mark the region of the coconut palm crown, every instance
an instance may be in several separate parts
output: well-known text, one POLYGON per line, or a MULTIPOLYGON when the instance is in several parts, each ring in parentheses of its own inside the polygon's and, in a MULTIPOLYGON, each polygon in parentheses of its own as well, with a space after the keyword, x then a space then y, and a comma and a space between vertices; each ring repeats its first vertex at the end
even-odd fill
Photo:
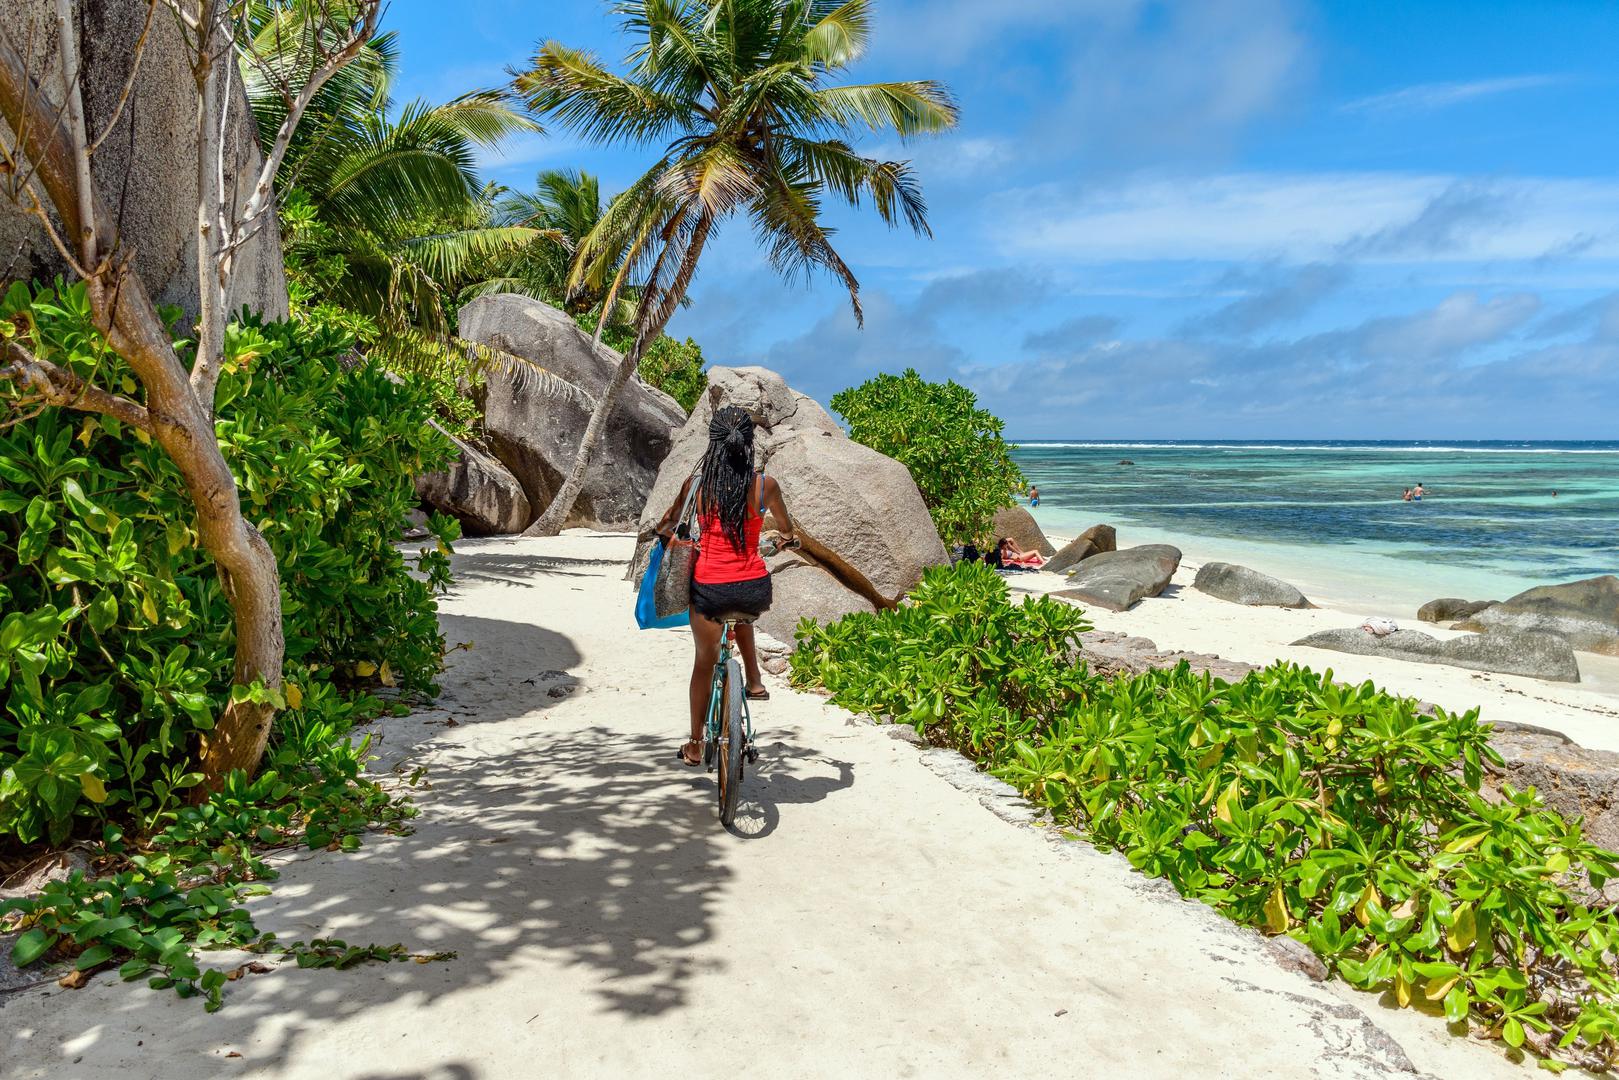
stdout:
POLYGON ((683 298, 715 225, 744 214, 775 268, 791 279, 817 270, 829 272, 847 289, 857 320, 861 317, 858 279, 831 244, 832 230, 821 217, 828 196, 858 208, 869 203, 884 221, 929 236, 925 201, 909 163, 865 157, 849 141, 860 129, 909 137, 947 130, 957 122, 957 110, 949 90, 934 81, 914 81, 835 85, 830 81, 860 58, 869 43, 873 0, 626 0, 613 5, 633 46, 620 75, 608 70, 596 57, 553 41, 540 46, 529 69, 513 73, 513 89, 533 112, 598 143, 660 146, 660 156, 644 175, 613 201, 577 250, 569 280, 574 288, 601 272, 601 260, 622 257, 605 302, 611 305, 622 282, 639 279, 635 344, 599 402, 572 474, 530 533, 553 533, 564 523, 605 420, 647 343, 662 331, 683 298))

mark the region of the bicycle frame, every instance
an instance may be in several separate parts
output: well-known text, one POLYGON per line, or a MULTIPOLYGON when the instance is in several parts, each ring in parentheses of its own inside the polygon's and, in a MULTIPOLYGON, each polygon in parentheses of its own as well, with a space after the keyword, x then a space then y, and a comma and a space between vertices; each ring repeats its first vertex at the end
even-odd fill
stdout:
MULTIPOLYGON (((719 652, 711 681, 710 696, 704 731, 705 740, 716 746, 720 737, 721 716, 723 711, 722 691, 727 664, 732 658, 735 639, 735 622, 727 621, 722 624, 719 652)), ((751 711, 744 691, 743 700, 744 734, 747 745, 753 742, 754 733, 751 724, 751 711)))

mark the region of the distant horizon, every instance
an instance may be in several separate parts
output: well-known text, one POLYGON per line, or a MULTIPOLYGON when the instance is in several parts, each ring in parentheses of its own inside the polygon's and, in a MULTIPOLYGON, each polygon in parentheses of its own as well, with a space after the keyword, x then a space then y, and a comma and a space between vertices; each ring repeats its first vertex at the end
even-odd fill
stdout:
POLYGON ((1619 439, 1545 439, 1523 438, 1489 439, 1347 438, 1306 438, 1255 436, 1240 438, 1205 436, 1170 437, 1143 436, 1129 437, 1069 436, 1037 436, 1023 437, 1007 434, 1006 439, 1015 445, 1134 446, 1146 448, 1158 445, 1208 444, 1258 447, 1271 444, 1336 446, 1341 445, 1393 446, 1410 449, 1420 449, 1426 446, 1451 448, 1500 448, 1552 446, 1619 450, 1619 439))

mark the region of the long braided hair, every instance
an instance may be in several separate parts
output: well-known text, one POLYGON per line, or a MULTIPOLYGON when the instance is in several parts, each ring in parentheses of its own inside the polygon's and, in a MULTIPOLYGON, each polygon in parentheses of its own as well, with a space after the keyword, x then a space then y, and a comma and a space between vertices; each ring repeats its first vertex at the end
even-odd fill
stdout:
POLYGON ((709 425, 709 442, 700 464, 698 476, 698 501, 703 510, 718 517, 723 531, 738 551, 744 547, 749 493, 754 477, 754 424, 747 411, 737 406, 726 406, 716 412, 709 425))

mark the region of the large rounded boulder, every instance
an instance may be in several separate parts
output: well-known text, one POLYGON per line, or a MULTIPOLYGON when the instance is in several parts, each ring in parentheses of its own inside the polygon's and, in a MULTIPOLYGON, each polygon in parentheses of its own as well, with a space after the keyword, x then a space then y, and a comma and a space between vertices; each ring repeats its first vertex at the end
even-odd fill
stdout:
POLYGON ((1056 550, 1028 509, 1015 505, 998 511, 993 520, 992 530, 995 540, 1008 536, 1020 550, 1037 552, 1048 559, 1056 554, 1056 550))
POLYGON ((1141 545, 1136 547, 1094 555, 1082 561, 1068 572, 1068 587, 1054 595, 1086 605, 1097 606, 1115 612, 1127 610, 1141 599, 1161 595, 1180 565, 1181 551, 1170 545, 1141 545))
MULTIPOLYGON (((460 336, 497 353, 489 373, 484 405, 485 428, 493 453, 517 478, 535 516, 544 510, 573 466, 598 395, 605 390, 621 359, 617 351, 595 345, 567 314, 531 298, 506 294, 477 298, 459 311, 460 336)), ((674 435, 687 417, 670 396, 633 375, 624 388, 586 474, 584 484, 567 524, 601 527, 628 527, 639 519, 674 435)))
POLYGON ((1088 529, 1055 553, 1042 568, 1050 572, 1061 573, 1071 569, 1079 563, 1093 556, 1117 550, 1117 537, 1115 528, 1106 524, 1098 524, 1088 529))
POLYGON ((1605 575, 1570 583, 1532 588, 1505 601, 1485 608, 1460 625, 1463 629, 1531 631, 1551 633, 1566 639, 1573 648, 1619 657, 1619 576, 1605 575))
POLYGON ((520 483, 498 460, 462 440, 446 434, 457 445, 458 457, 444 470, 419 476, 416 480, 417 497, 423 502, 460 520, 465 534, 475 536, 500 535, 521 532, 532 519, 531 507, 520 483))
POLYGON ((731 404, 748 410, 755 423, 755 465, 777 480, 803 550, 778 566, 773 615, 760 624, 789 643, 798 618, 805 614, 824 622, 854 611, 894 606, 920 579, 927 567, 948 563, 948 556, 909 472, 902 464, 850 439, 819 404, 790 388, 778 374, 760 367, 714 367, 708 372, 709 384, 674 441, 651 488, 640 522, 640 541, 631 576, 643 565, 657 523, 673 504, 685 480, 693 474, 708 444, 708 424, 717 410, 731 404))
POLYGON ((1209 595, 1231 602, 1251 606, 1274 606, 1288 608, 1308 608, 1313 606, 1296 587, 1284 581, 1240 565, 1221 562, 1209 562, 1200 567, 1194 579, 1194 588, 1209 595))
MULTIPOLYGON (((169 11, 160 9, 150 25, 144 48, 136 48, 148 19, 149 0, 102 0, 81 6, 76 20, 87 128, 103 140, 91 160, 94 183, 119 226, 119 244, 156 303, 177 305, 192 319, 198 314, 197 214, 198 210, 197 93, 185 31, 169 11)), ((245 306, 271 319, 287 317, 288 299, 277 217, 272 213, 260 218, 258 230, 237 249, 228 311, 235 313, 245 306)), ((11 199, 0 196, 0 281, 49 280, 58 274, 74 278, 38 220, 11 199)), ((0 0, 0 20, 37 82, 59 102, 61 56, 54 7, 39 0, 0 0)), ((223 135, 227 184, 245 204, 262 161, 251 112, 239 81, 230 85, 230 107, 223 135)))

